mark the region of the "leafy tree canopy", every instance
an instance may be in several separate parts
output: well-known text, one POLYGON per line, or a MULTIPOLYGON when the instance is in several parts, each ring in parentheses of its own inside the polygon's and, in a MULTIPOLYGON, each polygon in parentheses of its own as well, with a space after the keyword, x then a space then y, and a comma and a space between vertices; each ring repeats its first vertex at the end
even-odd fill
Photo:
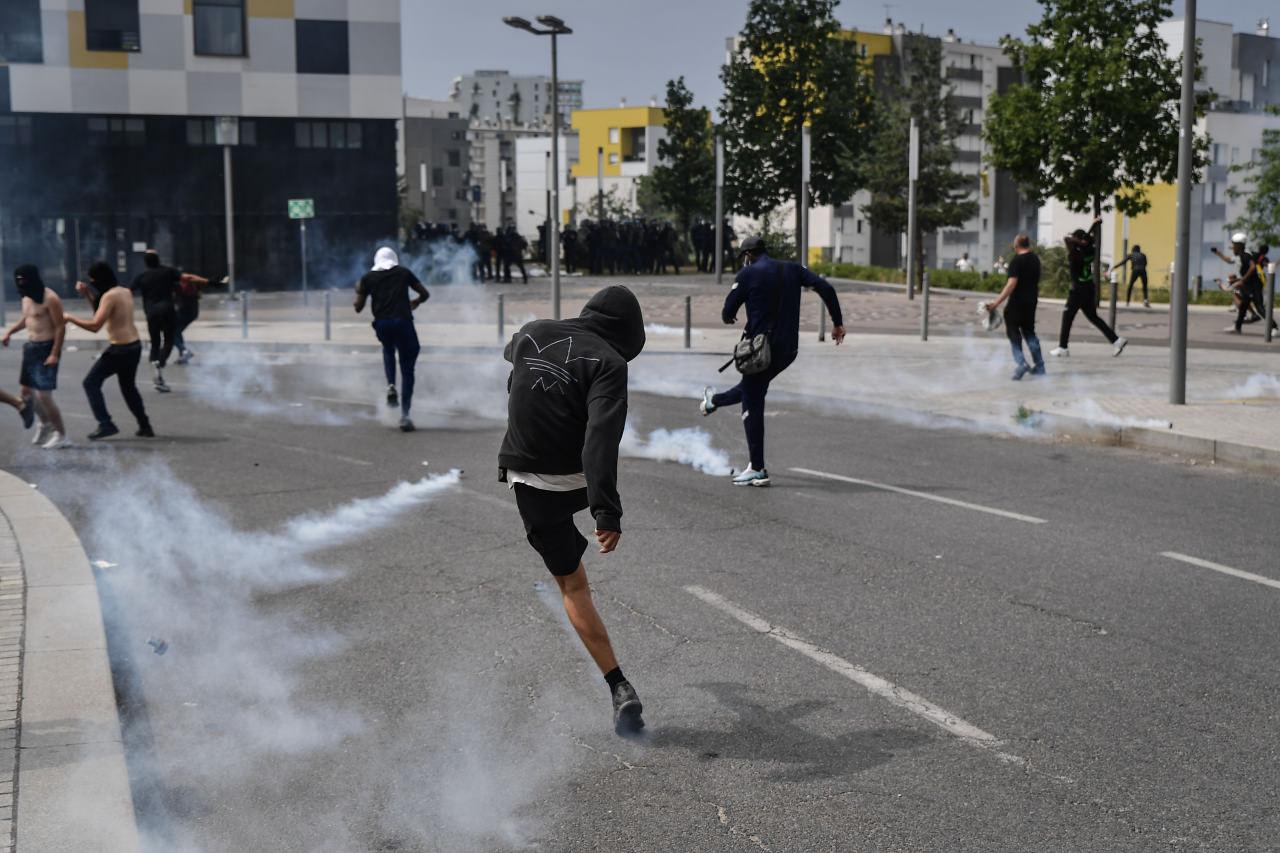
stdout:
POLYGON ((687 232, 691 222, 696 216, 713 216, 715 199, 713 135, 709 109, 693 107, 693 95, 681 77, 667 82, 665 117, 665 137, 658 142, 657 151, 660 161, 650 177, 644 179, 646 199, 640 206, 647 211, 658 209, 673 213, 683 232, 687 232), (650 191, 657 204, 647 198, 650 191))

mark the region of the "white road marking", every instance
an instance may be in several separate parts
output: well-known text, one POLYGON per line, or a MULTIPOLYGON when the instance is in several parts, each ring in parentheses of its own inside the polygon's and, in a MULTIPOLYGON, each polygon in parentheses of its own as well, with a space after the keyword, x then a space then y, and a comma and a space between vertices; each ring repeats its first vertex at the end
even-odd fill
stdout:
POLYGON ((865 486, 882 490, 920 498, 1028 523, 1041 524, 1048 523, 1045 519, 947 497, 866 480, 809 469, 792 467, 791 471, 810 476, 865 486))
POLYGON ((1026 759, 998 750, 1004 744, 994 736, 927 700, 795 635, 786 629, 772 624, 760 616, 745 610, 716 593, 699 586, 685 586, 685 590, 709 605, 729 615, 756 631, 804 655, 865 688, 870 692, 942 728, 968 745, 992 751, 1000 760, 1022 766, 1027 764, 1026 759))
POLYGON ((1270 578, 1234 568, 1221 564, 1179 553, 1166 551, 1160 554, 1165 557, 1192 565, 1275 588, 1280 589, 1280 580, 1270 578))

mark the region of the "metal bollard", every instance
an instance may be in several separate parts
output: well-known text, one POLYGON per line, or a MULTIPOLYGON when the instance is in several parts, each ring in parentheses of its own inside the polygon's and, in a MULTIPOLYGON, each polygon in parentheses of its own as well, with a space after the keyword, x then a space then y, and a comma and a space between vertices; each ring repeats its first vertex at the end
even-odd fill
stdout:
POLYGON ((1266 311, 1265 322, 1266 326, 1265 335, 1265 341, 1268 343, 1272 342, 1273 336, 1275 293, 1275 286, 1276 264, 1272 262, 1268 264, 1268 282, 1266 292, 1266 311))
POLYGON ((497 305, 497 327, 499 343, 505 343, 505 319, 504 315, 505 303, 504 294, 499 294, 497 305))
POLYGON ((930 295, 929 272, 927 269, 922 271, 922 302, 921 325, 921 341, 928 341, 929 311, 929 299, 930 295))
POLYGON ((249 335, 249 291, 242 291, 240 296, 241 306, 241 323, 242 339, 247 339, 249 335))
POLYGON ((821 303, 820 306, 819 329, 818 341, 823 342, 826 340, 827 314, 825 303, 821 303))
POLYGON ((685 296, 685 302, 684 349, 691 349, 691 333, 692 319, 691 296, 685 296))
POLYGON ((332 290, 326 289, 324 295, 324 341, 331 341, 331 302, 332 290))
POLYGON ((1194 277, 1193 292, 1194 298, 1198 301, 1202 295, 1202 275, 1198 275, 1194 277))

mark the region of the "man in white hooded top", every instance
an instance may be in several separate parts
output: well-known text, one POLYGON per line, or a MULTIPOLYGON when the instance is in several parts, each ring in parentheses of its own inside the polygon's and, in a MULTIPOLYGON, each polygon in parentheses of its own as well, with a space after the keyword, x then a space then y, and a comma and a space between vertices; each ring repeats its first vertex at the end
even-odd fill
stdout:
POLYGON ((413 273, 398 264, 398 257, 393 249, 383 246, 376 251, 373 268, 357 283, 354 310, 361 313, 367 300, 372 301, 373 328, 382 347, 385 373, 388 385, 386 399, 389 407, 401 406, 400 430, 406 432, 414 431, 414 425, 409 416, 414 386, 414 370, 420 347, 411 312, 429 298, 429 293, 413 273), (401 384, 398 394, 396 384, 396 368, 397 356, 400 364, 401 384), (410 299, 409 290, 417 293, 417 298, 410 299))

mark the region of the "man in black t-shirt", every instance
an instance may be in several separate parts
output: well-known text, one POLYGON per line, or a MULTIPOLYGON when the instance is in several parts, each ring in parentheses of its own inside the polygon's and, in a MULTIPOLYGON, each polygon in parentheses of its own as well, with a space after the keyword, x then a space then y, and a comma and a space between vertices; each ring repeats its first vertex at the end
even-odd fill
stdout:
POLYGON ((1097 239, 1103 221, 1099 215, 1094 221, 1088 233, 1079 228, 1065 239, 1071 279, 1071 285, 1062 320, 1059 346, 1051 351, 1052 356, 1069 357, 1069 341, 1071 328, 1077 312, 1083 313, 1113 346, 1113 356, 1119 356, 1127 344, 1127 339, 1119 336, 1097 315, 1097 290, 1093 272, 1093 265, 1097 252, 1097 239))
POLYGON ((133 289, 142 294, 142 310, 147 319, 147 332, 151 339, 151 368, 155 370, 155 391, 166 392, 170 391, 164 380, 164 367, 173 351, 174 339, 178 331, 178 303, 183 294, 180 290, 184 284, 207 284, 210 280, 190 273, 180 273, 171 266, 160 265, 160 255, 153 247, 142 253, 142 264, 147 267, 133 279, 133 289))
POLYGON ((1210 250, 1223 261, 1230 264, 1239 263, 1239 274, 1230 277, 1229 282, 1238 293, 1237 310, 1237 317, 1233 326, 1227 327, 1224 331, 1236 334, 1242 333, 1242 327, 1251 308, 1261 317, 1265 317, 1265 300, 1263 292, 1261 269, 1256 256, 1246 250, 1245 243, 1247 237, 1242 231, 1232 235, 1232 249, 1234 257, 1229 257, 1214 247, 1210 250))
POLYGON ((406 432, 414 431, 414 425, 409 416, 414 386, 414 370, 420 347, 411 312, 429 298, 428 291, 411 271, 399 265, 396 252, 387 246, 377 250, 373 267, 357 284, 354 308, 357 313, 362 312, 367 300, 372 300, 373 328, 382 346, 385 375, 388 383, 386 399, 389 407, 401 406, 400 430, 406 432), (399 395, 395 384, 397 355, 402 379, 399 395), (418 297, 410 301, 409 290, 414 290, 418 297))
POLYGON ((1031 248, 1031 238, 1025 233, 1021 233, 1014 239, 1015 256, 1007 267, 1008 279, 1001 293, 987 308, 994 312, 1003 303, 1007 303, 1003 316, 1016 367, 1012 380, 1019 381, 1027 374, 1044 375, 1046 371, 1039 340, 1035 332, 1035 321, 1041 272, 1040 260, 1031 248), (1022 350, 1024 339, 1032 357, 1034 366, 1028 366, 1022 350))

